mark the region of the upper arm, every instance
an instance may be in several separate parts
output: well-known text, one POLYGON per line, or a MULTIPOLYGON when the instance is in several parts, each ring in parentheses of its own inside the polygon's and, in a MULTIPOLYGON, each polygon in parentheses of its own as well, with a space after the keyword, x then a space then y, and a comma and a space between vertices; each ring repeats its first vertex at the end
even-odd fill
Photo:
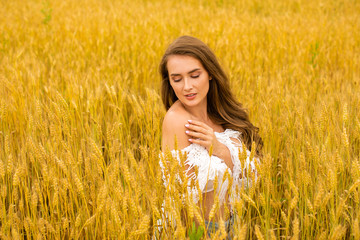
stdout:
POLYGON ((173 111, 169 111, 165 116, 163 121, 162 130, 162 151, 165 151, 168 147, 169 151, 175 149, 175 137, 176 137, 178 149, 182 149, 190 145, 190 142, 188 141, 188 137, 185 133, 186 130, 185 125, 187 123, 188 115, 173 111))

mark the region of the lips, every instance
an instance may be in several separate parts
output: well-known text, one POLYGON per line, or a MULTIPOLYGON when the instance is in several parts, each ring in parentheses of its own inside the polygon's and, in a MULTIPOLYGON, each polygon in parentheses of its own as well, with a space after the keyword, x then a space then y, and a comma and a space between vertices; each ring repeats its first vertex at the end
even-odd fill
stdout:
POLYGON ((190 93, 192 94, 188 94, 184 96, 189 100, 191 100, 195 98, 197 94, 195 93, 190 93))

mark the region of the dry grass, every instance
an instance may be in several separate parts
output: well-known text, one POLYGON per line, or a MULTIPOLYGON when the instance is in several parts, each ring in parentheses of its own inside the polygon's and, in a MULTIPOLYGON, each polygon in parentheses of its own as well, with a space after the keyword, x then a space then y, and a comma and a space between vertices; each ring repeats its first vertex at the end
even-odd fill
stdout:
POLYGON ((230 76, 232 88, 241 102, 250 110, 251 120, 260 128, 265 144, 264 151, 265 155, 260 169, 261 179, 252 188, 244 190, 235 205, 238 215, 234 227, 239 239, 359 239, 360 131, 360 3, 354 0, 334 1, 247 0, 239 1, 141 1, 84 0, 74 1, 3 1, 0 6, 0 239, 32 238, 37 239, 97 238, 148 239, 158 231, 157 220, 165 217, 161 210, 161 202, 174 200, 172 207, 165 210, 177 220, 177 228, 169 221, 163 221, 162 238, 184 238, 194 218, 202 223, 202 212, 189 201, 182 202, 176 193, 183 190, 180 185, 171 190, 163 188, 158 160, 161 137, 161 124, 164 111, 159 95, 160 77, 157 71, 160 59, 167 45, 179 35, 187 34, 199 37, 213 48, 230 76), (187 212, 187 217, 181 221, 181 212, 187 212))

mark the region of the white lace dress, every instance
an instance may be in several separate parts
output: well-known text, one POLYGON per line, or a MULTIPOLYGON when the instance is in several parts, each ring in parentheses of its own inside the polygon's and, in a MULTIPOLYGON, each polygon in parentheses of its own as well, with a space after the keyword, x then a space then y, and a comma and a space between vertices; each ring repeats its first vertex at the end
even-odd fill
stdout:
MULTIPOLYGON (((247 157, 242 167, 239 157, 239 152, 242 153, 243 149, 242 141, 240 139, 240 132, 231 129, 227 129, 223 132, 215 132, 215 135, 218 141, 228 147, 230 152, 233 165, 233 171, 231 171, 225 163, 223 159, 213 155, 209 157, 209 152, 202 146, 194 143, 180 150, 171 150, 172 156, 180 161, 180 156, 179 151, 186 154, 187 157, 185 163, 187 166, 186 174, 191 178, 195 179, 199 183, 199 187, 202 193, 208 192, 214 190, 214 181, 216 176, 218 176, 218 182, 216 192, 219 196, 220 203, 224 201, 227 190, 233 190, 244 185, 246 188, 249 182, 246 177, 248 169, 255 173, 255 181, 257 178, 257 172, 254 161, 258 161, 257 158, 250 159, 250 151, 246 150, 247 157), (228 180, 222 179, 227 170, 233 179, 232 189, 228 189, 228 180), (194 166, 197 166, 199 175, 195 176, 194 172, 189 173, 194 166), (232 140, 231 138, 237 139, 238 142, 232 140)), ((164 184, 167 186, 167 181, 170 176, 165 176, 164 171, 164 154, 160 154, 160 159, 159 163, 162 170, 164 184)), ((195 202, 197 203, 200 195, 196 189, 189 186, 187 191, 193 191, 193 197, 195 202)), ((230 203, 232 202, 232 198, 235 198, 234 194, 230 194, 230 203)))

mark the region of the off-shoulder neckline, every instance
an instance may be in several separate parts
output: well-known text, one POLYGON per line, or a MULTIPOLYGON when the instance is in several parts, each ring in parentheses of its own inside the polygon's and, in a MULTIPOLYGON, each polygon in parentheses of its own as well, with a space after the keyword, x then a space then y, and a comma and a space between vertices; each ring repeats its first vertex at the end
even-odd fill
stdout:
MULTIPOLYGON (((226 128, 228 129, 226 129, 222 132, 218 132, 214 131, 215 134, 224 134, 230 131, 231 133, 231 131, 241 134, 240 132, 232 129, 226 128)), ((194 147, 198 147, 196 146, 202 147, 201 145, 193 143, 192 143, 184 148, 180 149, 180 151, 184 151, 189 148, 194 147)), ((172 151, 176 151, 174 148, 172 151)))
POLYGON ((229 131, 233 131, 239 133, 241 133, 239 131, 228 128, 226 129, 222 132, 218 132, 214 131, 214 133, 218 133, 221 134, 229 131))

